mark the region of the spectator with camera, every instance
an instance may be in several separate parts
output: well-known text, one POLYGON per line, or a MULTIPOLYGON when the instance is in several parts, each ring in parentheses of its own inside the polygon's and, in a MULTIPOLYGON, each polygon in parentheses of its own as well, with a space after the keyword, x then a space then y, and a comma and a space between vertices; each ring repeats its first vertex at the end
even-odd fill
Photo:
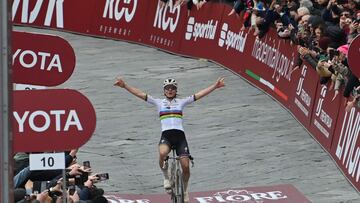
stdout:
POLYGON ((107 180, 109 177, 108 173, 91 175, 91 171, 90 162, 88 161, 83 162, 83 166, 78 164, 76 154, 78 149, 76 149, 66 153, 65 164, 68 168, 65 174, 65 186, 63 183, 62 170, 34 171, 30 171, 30 167, 28 165, 20 171, 14 178, 15 187, 16 187, 18 191, 15 199, 21 203, 24 202, 38 202, 43 203, 60 201, 63 189, 69 189, 67 196, 69 198, 69 202, 82 202, 94 199, 96 200, 92 202, 107 202, 105 197, 103 197, 104 191, 93 184, 103 180, 107 180))

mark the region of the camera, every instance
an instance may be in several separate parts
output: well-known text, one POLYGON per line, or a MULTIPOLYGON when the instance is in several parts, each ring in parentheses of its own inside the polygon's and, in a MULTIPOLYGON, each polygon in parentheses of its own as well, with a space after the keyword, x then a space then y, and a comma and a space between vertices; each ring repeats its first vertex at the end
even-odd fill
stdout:
POLYGON ((69 195, 73 195, 75 192, 75 186, 73 185, 68 187, 69 191, 69 195))
POLYGON ((84 161, 83 163, 84 169, 86 169, 91 168, 90 163, 90 161, 84 161))
POLYGON ((84 185, 84 181, 85 183, 88 179, 88 172, 82 172, 82 174, 80 175, 75 176, 75 185, 84 185))
POLYGON ((54 190, 53 191, 51 187, 49 190, 48 188, 48 195, 52 198, 56 198, 60 196, 62 196, 62 192, 60 191, 54 190))
POLYGON ((98 174, 95 176, 99 178, 97 179, 100 181, 108 180, 109 178, 109 174, 107 173, 101 173, 103 174, 98 174))

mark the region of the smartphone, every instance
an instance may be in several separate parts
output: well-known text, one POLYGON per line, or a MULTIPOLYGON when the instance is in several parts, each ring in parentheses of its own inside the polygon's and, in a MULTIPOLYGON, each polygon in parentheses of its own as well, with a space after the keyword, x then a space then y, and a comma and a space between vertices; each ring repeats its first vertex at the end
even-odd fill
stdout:
POLYGON ((32 193, 35 194, 41 193, 42 189, 41 191, 42 187, 41 189, 42 183, 41 181, 34 181, 33 184, 32 193))
POLYGON ((70 186, 68 187, 69 191, 69 195, 73 195, 75 192, 75 186, 73 185, 74 186, 70 186))
POLYGON ((98 179, 99 181, 108 180, 109 178, 109 174, 107 173, 101 173, 103 174, 99 174, 95 175, 100 179, 98 179))
POLYGON ((91 168, 90 163, 90 161, 84 161, 83 163, 84 169, 86 169, 91 168))

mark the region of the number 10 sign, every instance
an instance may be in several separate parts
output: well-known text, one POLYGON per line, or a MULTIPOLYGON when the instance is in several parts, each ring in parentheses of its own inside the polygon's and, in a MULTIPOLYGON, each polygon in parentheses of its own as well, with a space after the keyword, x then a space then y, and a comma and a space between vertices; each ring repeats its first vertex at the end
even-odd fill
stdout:
POLYGON ((29 158, 30 164, 30 170, 50 170, 61 169, 65 169, 65 155, 62 151, 62 153, 46 153, 34 154, 30 154, 29 158))

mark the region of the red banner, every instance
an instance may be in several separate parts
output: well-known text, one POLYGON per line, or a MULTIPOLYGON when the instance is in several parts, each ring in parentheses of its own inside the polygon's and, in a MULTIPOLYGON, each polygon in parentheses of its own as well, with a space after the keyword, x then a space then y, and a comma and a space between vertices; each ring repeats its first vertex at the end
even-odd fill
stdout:
MULTIPOLYGON (((213 203, 236 202, 250 202, 273 203, 310 203, 310 201, 292 185, 287 184, 285 185, 281 185, 258 187, 251 187, 232 189, 226 189, 209 191, 199 192, 190 192, 189 195, 190 199, 189 203, 213 203)), ((169 195, 165 194, 161 195, 160 194, 154 195, 125 195, 109 194, 105 196, 110 203, 128 202, 147 203, 168 203, 172 202, 169 195)))
POLYGON ((360 188, 360 181, 359 183, 360 175, 360 167, 359 163, 360 157, 360 141, 359 137, 360 133, 360 109, 354 106, 349 112, 345 112, 345 101, 343 98, 339 110, 339 115, 331 149, 331 154, 332 156, 346 176, 356 188, 360 188))
POLYGON ((187 13, 186 6, 175 5, 175 0, 169 0, 166 6, 162 7, 158 4, 158 0, 149 0, 148 14, 146 19, 142 19, 146 21, 146 34, 144 35, 143 42, 146 44, 157 47, 161 49, 170 51, 174 53, 178 53, 184 31, 183 31, 185 26, 184 23, 187 17, 187 13))
POLYGON ((235 15, 227 16, 231 9, 228 5, 223 7, 223 13, 222 22, 218 28, 219 30, 219 36, 217 42, 216 42, 219 48, 212 51, 214 53, 211 59, 229 68, 235 72, 240 73, 244 73, 245 69, 249 67, 248 59, 249 60, 252 47, 255 38, 246 30, 241 32, 241 28, 243 24, 243 20, 235 15))
POLYGON ((360 36, 358 35, 351 43, 349 47, 348 54, 348 60, 349 66, 353 73, 354 74, 358 77, 360 77, 360 40, 360 36))
POLYGON ((291 84, 296 88, 294 88, 290 98, 290 106, 289 108, 298 120, 309 130, 311 118, 313 110, 313 107, 315 103, 317 87, 319 86, 319 77, 317 73, 308 64, 304 63, 299 70, 295 71, 293 76, 296 83, 294 82, 291 84))
POLYGON ((13 81, 16 83, 50 86, 56 86, 65 82, 73 73, 75 66, 75 54, 73 49, 67 41, 57 36, 43 34, 20 32, 14 31, 12 36, 13 62, 13 81))
MULTIPOLYGON (((207 3, 198 11, 194 5, 189 15, 186 20, 182 22, 185 26, 185 33, 182 32, 181 39, 182 41, 180 50, 182 54, 202 58, 211 59, 215 58, 224 50, 218 46, 220 38, 220 30, 222 26, 222 15, 224 8, 224 4, 214 4, 216 3, 209 4, 207 3)), ((220 44, 223 46, 225 44, 220 44)))
POLYGON ((125 1, 103 0, 97 0, 95 7, 95 11, 93 12, 94 18, 92 25, 91 34, 99 36, 107 36, 105 37, 127 40, 142 43, 142 39, 145 31, 145 25, 147 17, 148 8, 150 1, 134 0, 125 1))
POLYGON ((12 18, 14 23, 19 24, 24 24, 33 26, 44 27, 50 27, 52 28, 69 30, 82 33, 88 33, 93 17, 92 12, 94 8, 94 0, 79 1, 63 0, 13 0, 12 11, 12 18))
POLYGON ((248 45, 251 49, 246 48, 246 53, 243 61, 239 61, 238 63, 245 67, 243 76, 256 85, 274 97, 285 106, 288 107, 291 101, 290 98, 295 89, 294 82, 298 78, 291 73, 294 66, 294 55, 291 51, 294 49, 289 44, 283 40, 279 39, 271 32, 261 39, 251 37, 247 41, 248 45))
POLYGON ((317 91, 315 100, 315 104, 313 112, 309 129, 311 133, 322 145, 329 153, 330 151, 331 143, 337 122, 338 112, 342 98, 342 91, 340 91, 338 95, 334 98, 334 90, 329 89, 330 84, 325 85, 319 85, 317 91))
POLYGON ((24 90, 14 91, 12 128, 14 136, 14 152, 33 152, 56 151, 63 151, 78 148, 89 140, 95 129, 96 123, 96 117, 94 109, 92 105, 88 99, 80 93, 74 90, 67 90, 54 89, 50 90, 24 90))
MULTIPOLYGON (((327 150, 331 149, 332 156, 339 157, 338 163, 358 190, 358 168, 354 168, 352 164, 357 162, 360 156, 357 152, 358 141, 352 141, 358 135, 359 117, 358 109, 345 114, 341 103, 341 92, 333 102, 332 100, 333 92, 328 90, 329 86, 320 86, 317 72, 306 63, 301 66, 299 70, 292 72, 297 54, 296 48, 287 41, 279 38, 274 30, 270 30, 263 38, 259 39, 254 37, 252 32, 241 31, 242 19, 238 19, 235 15, 227 16, 231 9, 228 5, 208 2, 198 11, 194 6, 189 14, 185 5, 180 6, 174 4, 175 0, 169 0, 165 7, 160 7, 157 0, 142 1, 138 0, 86 0, 71 1, 59 0, 13 0, 13 18, 16 23, 61 29, 112 38, 128 40, 148 45, 175 53, 214 60, 244 77, 250 82, 265 91, 291 111, 294 115, 313 135, 327 150), (345 133, 340 129, 349 129, 345 133), (348 154, 355 155, 347 159, 348 154)), ((358 36, 350 46, 348 55, 350 67, 355 74, 359 75, 358 63, 360 38, 358 36)), ((31 52, 18 52, 14 59, 16 64, 16 56, 23 56, 23 64, 30 65, 35 58, 41 62, 49 58, 43 57, 43 53, 39 54, 41 50, 36 50, 31 52)), ((45 71, 47 66, 40 66, 40 70, 45 71)))

